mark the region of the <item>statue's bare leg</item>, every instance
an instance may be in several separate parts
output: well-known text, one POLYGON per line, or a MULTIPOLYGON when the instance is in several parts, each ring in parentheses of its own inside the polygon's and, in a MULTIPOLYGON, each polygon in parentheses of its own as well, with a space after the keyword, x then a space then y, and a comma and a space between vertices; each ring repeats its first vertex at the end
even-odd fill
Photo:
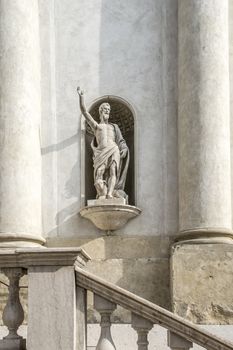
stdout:
POLYGON ((109 174, 108 187, 107 198, 113 198, 113 192, 115 187, 116 181, 116 163, 114 160, 109 169, 109 174))
POLYGON ((107 194, 107 187, 105 181, 103 179, 104 174, 107 166, 103 165, 99 167, 96 172, 95 185, 95 186, 97 193, 99 199, 105 199, 107 194))

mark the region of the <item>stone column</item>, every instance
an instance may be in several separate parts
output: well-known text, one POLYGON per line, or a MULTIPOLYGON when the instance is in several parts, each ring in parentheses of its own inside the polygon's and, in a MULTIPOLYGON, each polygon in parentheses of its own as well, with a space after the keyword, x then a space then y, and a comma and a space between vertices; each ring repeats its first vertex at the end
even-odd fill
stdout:
POLYGON ((228 29, 228 0, 179 0, 179 11, 178 15, 179 27, 179 71, 178 75, 179 87, 179 120, 178 124, 179 142, 179 203, 180 241, 195 240, 205 242, 232 242, 231 211, 230 147, 229 120, 229 94, 228 29))
POLYGON ((40 142, 40 58, 39 41, 38 4, 36 0, 0 0, 0 50, 1 54, 0 61, 0 96, 1 100, 0 107, 0 221, 0 247, 14 247, 39 245, 43 243, 41 224, 41 165, 40 142))

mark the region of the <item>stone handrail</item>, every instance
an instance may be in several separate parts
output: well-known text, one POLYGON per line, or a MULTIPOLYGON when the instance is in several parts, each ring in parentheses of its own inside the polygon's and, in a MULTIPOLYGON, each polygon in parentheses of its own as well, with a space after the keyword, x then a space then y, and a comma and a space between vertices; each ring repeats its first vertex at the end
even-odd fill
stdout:
MULTIPOLYGON (((157 324, 169 330, 171 335, 178 335, 180 339, 191 343, 192 342, 197 344, 209 350, 233 350, 233 344, 218 337, 182 318, 165 309, 134 294, 100 278, 87 271, 84 270, 77 266, 75 267, 76 273, 76 281, 78 286, 86 290, 92 291, 95 295, 100 296, 110 302, 121 306, 131 311, 135 316, 135 314, 146 320, 150 321, 153 324, 157 324)), ((191 345, 181 346, 174 346, 170 345, 171 349, 187 349, 193 346, 191 345)))

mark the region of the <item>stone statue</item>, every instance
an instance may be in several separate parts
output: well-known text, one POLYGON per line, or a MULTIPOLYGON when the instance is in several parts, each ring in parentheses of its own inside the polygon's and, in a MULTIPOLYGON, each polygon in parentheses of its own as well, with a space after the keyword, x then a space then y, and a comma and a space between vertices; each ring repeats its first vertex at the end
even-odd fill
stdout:
POLYGON ((87 112, 84 101, 84 93, 78 86, 77 91, 79 95, 80 107, 82 113, 94 133, 94 138, 91 144, 93 152, 94 179, 94 183, 97 193, 97 199, 125 198, 127 203, 127 196, 124 190, 129 161, 129 151, 125 141, 117 124, 113 124, 109 122, 110 112, 110 107, 109 103, 102 103, 99 108, 100 121, 98 124, 91 115, 87 112))

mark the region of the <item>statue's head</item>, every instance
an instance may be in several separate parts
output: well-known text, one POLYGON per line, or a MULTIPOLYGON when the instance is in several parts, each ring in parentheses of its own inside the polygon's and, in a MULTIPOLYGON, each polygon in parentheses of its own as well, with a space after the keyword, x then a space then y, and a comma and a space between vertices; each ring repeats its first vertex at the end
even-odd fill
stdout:
POLYGON ((111 109, 110 104, 105 102, 100 105, 99 110, 100 121, 104 121, 104 122, 108 120, 110 115, 110 111, 111 109))

